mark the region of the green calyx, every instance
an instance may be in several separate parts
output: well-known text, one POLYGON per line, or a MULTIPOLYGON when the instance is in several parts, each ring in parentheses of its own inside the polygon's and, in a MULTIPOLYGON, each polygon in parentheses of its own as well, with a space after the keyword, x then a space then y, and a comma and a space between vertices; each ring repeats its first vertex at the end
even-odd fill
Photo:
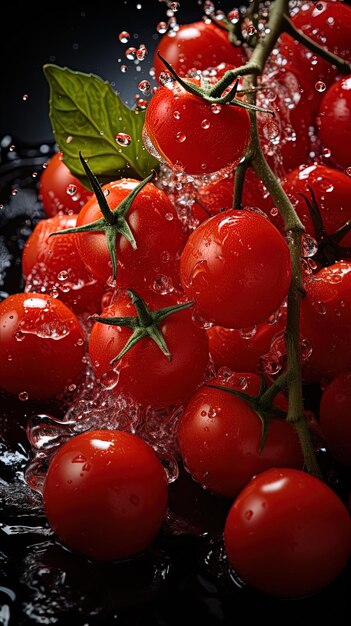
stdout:
POLYGON ((214 388, 231 394, 246 402, 259 418, 262 426, 260 444, 259 448, 260 454, 263 450, 267 439, 269 426, 269 421, 271 417, 286 418, 288 414, 284 411, 273 406, 273 402, 275 395, 285 386, 287 378, 283 374, 269 389, 265 379, 262 375, 261 378, 261 383, 259 392, 257 396, 253 396, 241 391, 224 386, 211 384, 206 384, 207 387, 214 388))
POLYGON ((152 174, 139 183, 122 201, 114 210, 110 208, 100 184, 79 151, 79 158, 86 173, 100 208, 103 217, 94 222, 77 227, 51 233, 50 236, 70 234, 74 233, 103 232, 105 233, 108 248, 112 264, 114 281, 116 279, 117 273, 116 239, 118 235, 124 236, 135 251, 137 248, 137 244, 127 220, 126 216, 135 198, 144 186, 153 180, 155 173, 153 170, 152 174))
POLYGON ((328 266, 351 255, 351 247, 339 245, 342 240, 351 230, 351 220, 349 220, 341 227, 331 234, 327 234, 324 225, 319 206, 312 187, 307 185, 311 198, 302 193, 298 194, 305 200, 309 213, 313 223, 318 248, 314 258, 324 266, 328 266))
POLYGON ((161 322, 171 315, 177 312, 191 307, 195 303, 189 302, 182 304, 173 305, 154 311, 150 310, 141 296, 131 289, 126 290, 138 314, 134 317, 112 317, 108 318, 92 316, 94 321, 113 326, 121 326, 129 328, 133 331, 132 334, 119 354, 110 361, 111 366, 119 360, 135 345, 141 340, 146 337, 151 338, 156 344, 164 355, 171 361, 172 357, 160 327, 161 322))
POLYGON ((196 85, 190 81, 182 78, 178 75, 169 63, 157 52, 158 56, 173 77, 185 90, 193 95, 200 97, 209 104, 218 104, 222 105, 227 104, 234 105, 252 111, 256 111, 274 115, 272 110, 262 108, 252 104, 247 103, 235 97, 238 90, 239 81, 236 76, 230 70, 215 84, 210 88, 203 88, 196 85), (232 85, 231 89, 224 95, 220 95, 231 85, 232 85), (220 94, 218 88, 220 85, 220 94))

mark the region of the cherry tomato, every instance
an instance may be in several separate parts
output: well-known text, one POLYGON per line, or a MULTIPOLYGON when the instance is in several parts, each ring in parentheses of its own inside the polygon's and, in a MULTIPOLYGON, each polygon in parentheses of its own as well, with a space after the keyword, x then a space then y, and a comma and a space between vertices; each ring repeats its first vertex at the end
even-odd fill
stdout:
MULTIPOLYGON (((315 3, 304 3, 292 19, 294 26, 326 49, 336 54, 342 58, 350 60, 351 56, 351 9, 345 2, 331 2, 319 1, 315 3)), ((284 34, 281 38, 280 52, 286 59, 289 65, 294 66, 300 71, 306 83, 315 90, 315 104, 318 110, 319 95, 320 97, 324 89, 332 83, 338 73, 331 63, 312 52, 307 48, 293 39, 290 35, 284 34)))
POLYGON ((341 261, 319 271, 305 286, 306 294, 302 301, 301 308, 301 334, 308 342, 312 350, 309 360, 312 367, 323 374, 335 376, 351 366, 351 262, 341 261))
POLYGON ((52 295, 56 295, 68 306, 77 313, 85 311, 94 312, 100 312, 101 299, 104 292, 104 286, 92 277, 79 256, 76 244, 76 234, 50 237, 52 233, 76 226, 77 216, 58 215, 52 218, 40 221, 27 241, 23 251, 22 262, 23 274, 27 280, 25 290, 46 292, 52 295))
POLYGON ((236 68, 246 63, 246 56, 242 47, 235 47, 228 41, 228 34, 214 25, 200 21, 180 26, 176 33, 167 33, 161 39, 155 51, 154 64, 157 80, 166 67, 158 56, 158 53, 170 63, 178 75, 185 76, 191 69, 202 70, 216 66, 220 63, 225 62, 236 68))
MULTIPOLYGON (((191 310, 187 309, 172 314, 159 325, 172 357, 170 361, 151 338, 144 338, 131 348, 114 367, 118 377, 118 382, 114 389, 115 393, 131 394, 141 404, 158 408, 176 404, 187 399, 202 381, 208 362, 208 340, 205 330, 193 322, 191 310)), ((113 374, 110 361, 119 354, 133 332, 129 328, 107 325, 97 322, 93 327, 90 339, 89 349, 92 362, 97 375, 103 382, 105 378, 110 379, 113 374)), ((136 310, 127 293, 120 292, 109 307, 103 310, 101 317, 136 317, 136 310)), ((176 304, 176 299, 172 296, 162 296, 155 294, 148 294, 145 300, 152 311, 176 304)))
POLYGON ((153 96, 147 108, 143 132, 144 142, 147 148, 160 159, 165 161, 173 168, 183 169, 186 173, 194 175, 210 173, 237 165, 244 155, 250 139, 250 124, 248 112, 238 106, 209 104, 200 97, 190 94, 175 81, 171 89, 167 87, 160 87, 153 96))
POLYGON ((106 561, 129 558, 145 550, 159 531, 165 515, 168 495, 167 481, 164 469, 152 448, 136 435, 124 432, 105 430, 97 430, 83 433, 72 438, 60 448, 51 461, 45 481, 43 495, 46 515, 54 531, 67 546, 91 559, 106 561))
POLYGON ((181 255, 180 274, 182 285, 189 298, 195 301, 199 315, 209 322, 229 328, 246 328, 265 321, 278 309, 288 292, 291 275, 291 265, 288 247, 284 239, 266 217, 256 212, 245 209, 237 211, 231 210, 210 218, 199 226, 190 236, 181 255))
MULTIPOLYGON (((116 246, 118 264, 117 277, 117 287, 132 287, 136 289, 152 286, 154 281, 164 276, 171 277, 174 286, 178 285, 178 257, 185 241, 182 225, 173 206, 164 192, 149 182, 138 194, 134 200, 126 218, 135 238, 137 246, 135 251, 124 236, 117 235, 116 246)), ((80 256, 87 267, 97 279, 105 282, 112 276, 112 266, 105 234, 101 232, 78 233, 76 241, 80 256)), ((140 182, 133 179, 122 179, 102 186, 110 209, 115 209, 121 202, 140 182)), ((96 221, 103 216, 95 196, 86 204, 78 215, 77 227, 96 221)))
POLYGON ((9 296, 0 304, 0 383, 2 388, 11 393, 20 395, 22 399, 48 398, 62 392, 67 385, 76 381, 83 368, 82 358, 85 352, 85 335, 80 323, 72 311, 60 301, 46 295, 35 293, 20 293, 9 296))
MULTIPOLYGON (((281 418, 270 418, 267 438, 264 448, 261 452, 260 447, 262 435, 262 422, 256 413, 244 400, 225 391, 205 386, 195 392, 181 417, 178 430, 178 439, 181 456, 185 466, 194 479, 213 492, 232 498, 236 497, 252 476, 271 467, 288 467, 303 468, 303 458, 299 441, 294 427, 281 418)), ((260 378, 254 374, 246 373, 236 375, 224 383, 219 379, 213 379, 209 383, 228 387, 254 396, 258 394, 260 387, 260 378)))
POLYGON ((253 478, 236 499, 229 513, 225 524, 224 535, 225 546, 230 563, 242 579, 251 586, 267 594, 280 597, 298 597, 312 594, 324 588, 336 578, 344 568, 350 555, 350 516, 344 504, 334 492, 325 483, 302 471, 286 468, 272 468, 253 478))
POLYGON ((207 331, 209 342, 209 349, 216 369, 225 366, 236 372, 241 371, 257 373, 259 366, 259 361, 260 357, 268 353, 273 339, 276 334, 282 332, 285 327, 285 319, 286 315, 282 313, 277 319, 275 318, 270 322, 258 325, 257 328, 250 329, 246 332, 235 329, 224 328, 220 326, 212 326, 207 331))
POLYGON ((77 178, 73 176, 68 168, 63 161, 63 154, 58 152, 49 159, 47 166, 43 171, 40 177, 39 192, 45 211, 48 217, 52 217, 58 213, 78 213, 93 193, 87 189, 81 184, 77 178))
POLYGON ((319 137, 324 147, 330 150, 331 154, 331 159, 340 167, 347 168, 351 166, 350 144, 351 140, 351 76, 348 76, 336 82, 329 88, 322 100, 319 112, 319 137))
POLYGON ((334 457, 347 467, 351 467, 351 372, 343 372, 332 381, 323 391, 320 404, 320 426, 328 447, 334 457))

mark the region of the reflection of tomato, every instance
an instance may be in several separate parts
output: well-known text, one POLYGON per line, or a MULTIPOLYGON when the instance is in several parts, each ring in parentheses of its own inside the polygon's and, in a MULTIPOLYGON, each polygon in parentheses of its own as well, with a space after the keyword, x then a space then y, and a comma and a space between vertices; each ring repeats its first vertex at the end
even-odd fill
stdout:
MULTIPOLYGON (((282 418, 270 418, 268 434, 264 449, 260 452, 260 445, 262 434, 262 422, 253 409, 242 399, 226 391, 204 386, 197 390, 187 405, 179 423, 178 438, 181 455, 186 467, 194 479, 210 490, 232 498, 236 497, 252 476, 271 467, 290 467, 303 468, 303 459, 300 444, 294 427, 282 418)), ((225 384, 219 379, 209 380, 209 385, 214 384, 241 391, 253 396, 258 394, 260 387, 260 378, 254 374, 247 373, 235 375, 234 379, 229 379, 225 384)))
POLYGON ((131 557, 147 548, 159 530, 165 515, 167 502, 167 481, 165 472, 154 451, 145 442, 135 435, 119 431, 101 430, 86 432, 72 438, 62 446, 52 459, 45 481, 43 495, 46 514, 51 525, 59 537, 66 545, 90 558, 106 561, 131 557))
POLYGON ((302 471, 285 468, 272 468, 253 478, 243 490, 235 501, 227 517, 224 532, 224 540, 229 561, 235 570, 244 581, 253 587, 270 595, 281 597, 297 597, 312 594, 324 588, 338 576, 346 565, 350 555, 351 537, 350 516, 344 504, 334 492, 325 483, 302 471))
POLYGON ((336 82, 329 88, 322 101, 319 112, 319 136, 324 147, 330 150, 332 161, 341 167, 348 168, 351 164, 350 146, 351 140, 351 76, 347 76, 336 82))
POLYGON ((7 297, 0 305, 0 384, 5 390, 15 394, 26 392, 30 398, 47 398, 62 392, 69 383, 74 383, 83 368, 82 358, 85 352, 85 337, 82 327, 73 312, 59 300, 42 294, 34 293, 20 293, 7 297))
POLYGON ((166 67, 158 56, 157 52, 170 63, 179 76, 185 76, 192 69, 203 70, 214 67, 220 63, 225 62, 235 67, 245 64, 246 56, 242 47, 235 47, 228 41, 228 34, 215 25, 200 21, 180 26, 176 33, 166 34, 162 37, 156 49, 154 60, 154 64, 157 80, 166 67))
POLYGON ((332 381, 324 390, 322 394, 320 406, 320 426, 328 447, 334 457, 346 466, 351 467, 351 372, 343 372, 332 381))
POLYGON ((40 178, 39 193, 43 203, 44 209, 49 218, 60 212, 65 213, 78 213, 87 200, 92 196, 92 192, 87 189, 81 184, 77 178, 73 176, 68 168, 64 163, 62 153, 59 152, 49 159, 47 166, 43 171, 40 178))
POLYGON ((27 241, 23 252, 22 261, 23 273, 27 280, 26 290, 33 291, 33 286, 37 291, 57 294, 60 299, 77 313, 85 311, 94 312, 100 312, 101 299, 104 289, 103 285, 91 277, 78 253, 75 234, 50 237, 53 232, 76 227, 77 215, 58 215, 52 218, 40 221, 27 241))

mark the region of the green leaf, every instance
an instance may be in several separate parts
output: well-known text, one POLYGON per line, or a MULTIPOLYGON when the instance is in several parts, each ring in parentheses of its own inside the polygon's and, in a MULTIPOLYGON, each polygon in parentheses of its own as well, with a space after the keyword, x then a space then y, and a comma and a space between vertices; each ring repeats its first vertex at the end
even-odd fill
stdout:
POLYGON ((79 150, 102 184, 124 176, 142 178, 148 177, 152 169, 157 169, 158 163, 145 148, 142 139, 142 130, 145 115, 144 111, 137 112, 127 108, 113 90, 109 83, 92 74, 87 74, 51 64, 46 64, 43 70, 50 87, 50 118, 55 139, 64 156, 63 160, 70 170, 86 187, 91 188, 79 158, 79 150), (120 132, 128 134, 132 139, 130 145, 122 147, 117 143, 115 137, 120 132))

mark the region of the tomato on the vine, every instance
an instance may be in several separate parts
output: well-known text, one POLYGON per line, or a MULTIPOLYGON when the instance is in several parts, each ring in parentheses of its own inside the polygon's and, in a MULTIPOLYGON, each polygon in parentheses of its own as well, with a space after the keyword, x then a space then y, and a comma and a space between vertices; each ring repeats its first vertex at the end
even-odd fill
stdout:
POLYGON ((52 459, 45 479, 43 496, 46 515, 54 531, 66 545, 92 559, 107 561, 129 558, 145 550, 157 534, 165 517, 168 495, 167 480, 165 472, 153 449, 136 435, 120 431, 94 430, 73 437, 59 449, 52 459))
POLYGON ((328 449, 334 457, 347 467, 351 467, 351 372, 347 371, 340 374, 324 389, 321 398, 319 415, 321 430, 325 438, 328 449))
MULTIPOLYGON (((267 438, 263 450, 260 450, 262 435, 262 420, 245 400, 226 391, 210 387, 205 384, 193 395, 180 419, 178 431, 178 439, 181 456, 185 466, 194 479, 213 492, 232 498, 236 497, 252 476, 271 467, 288 467, 303 468, 303 457, 297 434, 293 426, 284 419, 272 417, 269 421, 267 438)), ((225 382, 220 379, 209 380, 208 385, 213 384, 243 392, 252 396, 257 395, 260 389, 260 378, 256 374, 242 373, 234 376, 225 382)), ((277 403, 286 407, 286 399, 282 396, 277 398, 277 403)))
POLYGON ((27 241, 23 251, 22 262, 22 269, 26 282, 25 291, 39 291, 59 298, 73 310, 77 313, 85 311, 92 312, 100 311, 101 299, 104 292, 104 285, 92 277, 81 259, 76 245, 77 239, 75 234, 54 237, 50 236, 54 232, 76 227, 77 215, 70 216, 62 214, 39 222, 27 241))
POLYGON ((328 90, 324 96, 320 106, 318 119, 319 131, 319 137, 325 149, 329 149, 331 160, 338 166, 345 168, 351 167, 350 143, 351 141, 351 76, 349 75, 334 83, 328 90))
POLYGON ((85 351, 85 334, 75 314, 59 300, 39 293, 17 293, 6 298, 0 305, 0 386, 10 393, 19 394, 21 399, 49 398, 61 392, 70 384, 75 383, 84 366, 82 361, 85 351))
POLYGON ((229 562, 240 577, 251 586, 269 595, 281 597, 299 597, 318 592, 329 584, 342 572, 350 556, 351 544, 351 530, 349 513, 342 501, 330 487, 320 480, 302 471, 286 468, 272 468, 254 477, 242 491, 235 501, 227 517, 224 532, 224 541, 229 562))
POLYGON ((41 174, 39 184, 39 195, 42 201, 45 212, 48 217, 52 217, 58 213, 63 213, 67 214, 78 213, 92 195, 92 192, 85 188, 76 177, 72 175, 69 169, 63 162, 63 153, 57 152, 50 158, 46 167, 41 174))
POLYGON ((279 308, 288 292, 291 276, 291 262, 287 243, 275 227, 264 215, 252 210, 231 210, 212 217, 198 227, 190 236, 181 255, 180 274, 182 285, 189 298, 195 301, 198 314, 207 321, 229 328, 247 328, 266 321, 279 308))
POLYGON ((185 76, 191 70, 203 70, 214 67, 221 63, 225 62, 236 68, 246 63, 246 55, 243 48, 234 46, 229 42, 228 33, 212 23, 206 23, 201 21, 179 26, 178 31, 165 34, 161 39, 155 51, 154 60, 155 73, 158 80, 165 67, 159 57, 158 53, 169 62, 179 76, 185 76))
MULTIPOLYGON (((151 337, 144 337, 135 345, 113 366, 111 362, 122 350, 133 333, 130 328, 96 322, 92 330, 89 347, 90 355, 96 374, 103 381, 115 377, 117 383, 113 392, 131 395, 141 404, 145 406, 150 405, 154 408, 159 408, 185 401, 202 381, 209 360, 207 336, 205 330, 193 321, 191 310, 187 309, 173 313, 160 323, 159 327, 172 357, 167 357, 151 337)), ((127 293, 121 291, 110 305, 102 311, 101 318, 132 317, 136 316, 136 309, 127 293)), ((169 295, 161 296, 154 293, 150 293, 145 296, 145 301, 152 311, 177 304, 176 298, 169 295)))
MULTIPOLYGON (((175 209, 165 193, 149 182, 137 194, 125 218, 134 236, 137 247, 135 249, 123 235, 117 234, 116 241, 116 253, 118 265, 117 274, 117 286, 122 287, 140 289, 150 287, 161 277, 171 278, 174 288, 178 286, 179 255, 184 245, 185 237, 182 226, 175 209)), ((104 282, 108 281, 112 274, 111 258, 105 233, 101 232, 86 232, 77 234, 76 242, 80 256, 87 267, 96 278, 104 282)), ((104 185, 102 188, 110 209, 114 210, 140 182, 133 179, 121 179, 104 185)), ((89 224, 103 217, 97 200, 94 196, 83 208, 77 217, 77 227, 89 224)))
MULTIPOLYGON (((248 112, 239 106, 226 104, 210 104, 201 98, 186 91, 178 82, 173 82, 170 87, 164 86, 159 87, 149 103, 146 113, 143 131, 143 136, 146 147, 153 153, 173 167, 183 170, 188 174, 197 175, 212 173, 227 168, 231 168, 237 165, 244 155, 250 139, 250 122, 248 112)), ((193 80, 194 84, 199 85, 199 81, 193 80)))

